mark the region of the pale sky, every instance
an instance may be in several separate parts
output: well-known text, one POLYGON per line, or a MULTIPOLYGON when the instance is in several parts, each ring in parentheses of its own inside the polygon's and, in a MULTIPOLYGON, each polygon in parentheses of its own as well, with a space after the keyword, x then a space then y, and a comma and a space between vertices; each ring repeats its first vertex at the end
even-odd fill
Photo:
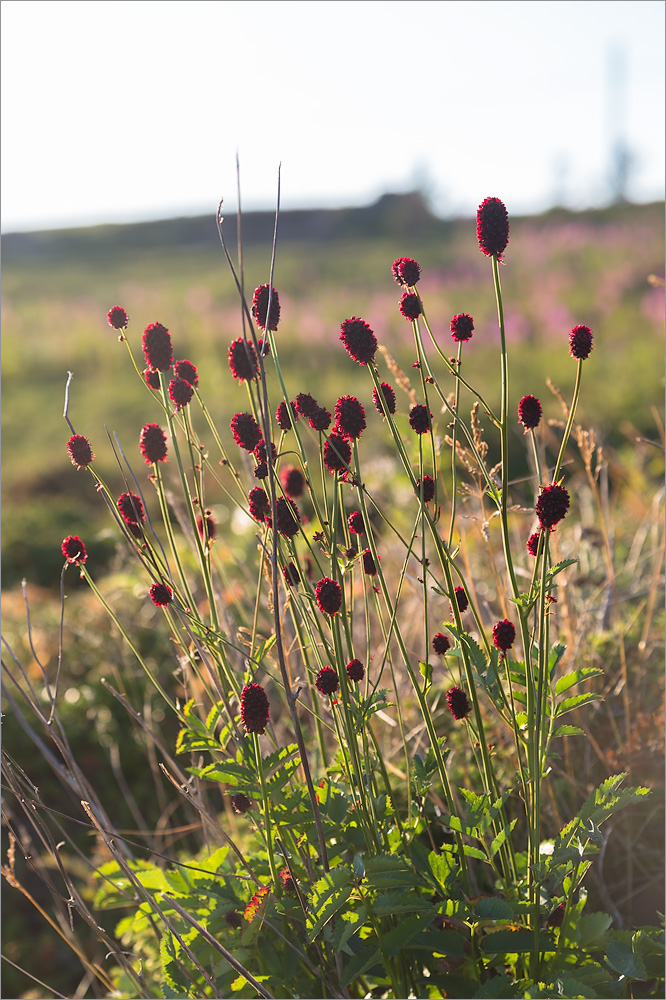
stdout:
POLYGON ((620 139, 631 153, 628 195, 636 201, 658 200, 664 197, 664 3, 660 0, 539 0, 404 0, 186 0, 2 0, 2 231, 84 225, 213 212, 221 196, 232 211, 236 204, 235 157, 240 155, 244 208, 273 208, 278 164, 282 164, 282 209, 367 204, 384 192, 426 187, 439 213, 472 215, 484 196, 500 196, 515 214, 544 210, 556 200, 573 208, 600 205, 608 201, 611 148, 620 139))

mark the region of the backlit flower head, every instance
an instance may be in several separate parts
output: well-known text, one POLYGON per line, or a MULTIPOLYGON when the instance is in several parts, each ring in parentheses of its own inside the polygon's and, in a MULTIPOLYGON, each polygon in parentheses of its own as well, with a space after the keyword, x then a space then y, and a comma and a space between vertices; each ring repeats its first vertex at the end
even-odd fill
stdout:
POLYGON ((258 327, 264 330, 267 328, 272 331, 276 331, 277 329, 280 317, 280 305, 277 291, 273 288, 270 294, 270 313, 267 320, 267 316, 269 305, 269 284, 264 284, 255 289, 253 299, 252 314, 258 327))
POLYGON ((154 583, 150 589, 150 597, 154 604, 159 607, 166 606, 173 601, 173 593, 170 587, 162 583, 154 583))
POLYGON ((236 444, 241 448, 252 453, 262 438, 262 432, 257 422, 252 414, 248 412, 236 413, 232 418, 230 425, 236 444))
POLYGON ((117 330, 121 330, 127 327, 129 320, 128 314, 124 308, 117 305, 110 309, 107 314, 107 323, 113 328, 117 330))
POLYGON ((363 517, 360 511, 353 511, 348 518, 348 525, 350 532, 359 535, 363 533, 365 529, 363 517))
POLYGON ((456 342, 464 342, 471 339, 474 328, 473 318, 467 314, 458 314, 451 319, 450 329, 452 337, 456 342))
POLYGON ((365 409, 356 397, 347 395, 339 398, 335 404, 336 431, 351 439, 357 439, 366 427, 365 409))
POLYGON ((161 324, 157 322, 148 326, 143 332, 142 343, 145 360, 149 368, 166 373, 170 370, 173 362, 173 351, 171 338, 168 329, 161 324))
POLYGON ((329 578, 323 578, 316 583, 315 594, 317 603, 320 610, 331 617, 338 613, 342 605, 342 593, 340 585, 337 581, 329 578))
POLYGON ((284 401, 278 405, 276 412, 276 420, 280 429, 286 432, 292 428, 292 423, 298 419, 298 415, 295 404, 292 402, 288 403, 284 401))
POLYGON ((175 362, 173 367, 176 377, 182 379, 190 384, 194 388, 198 388, 198 374, 196 366, 188 360, 184 359, 175 362))
POLYGON ((421 272, 419 264, 413 259, 403 257, 395 260, 392 266, 392 271, 394 279, 399 284, 405 287, 414 287, 419 280, 421 272))
POLYGON ((376 388, 373 388, 373 402, 378 412, 384 416, 388 413, 394 414, 396 410, 396 399, 395 392, 390 384, 383 382, 380 384, 381 396, 376 388))
MULTIPOLYGON (((292 538, 298 533, 300 524, 300 514, 298 508, 294 502, 283 497, 279 497, 276 502, 277 531, 285 538, 292 538)), ((270 524, 270 518, 267 516, 268 523, 270 524)))
POLYGON ((205 515, 197 517, 197 526, 200 537, 204 540, 208 539, 212 541, 217 536, 217 526, 215 521, 211 514, 211 510, 206 510, 205 515))
POLYGON ((448 691, 446 696, 447 706, 449 710, 456 720, 462 720, 469 714, 471 709, 469 703, 466 693, 460 687, 454 686, 448 691))
POLYGON ((332 695, 339 689, 339 679, 335 670, 330 666, 323 666, 316 675, 315 685, 321 694, 326 695, 332 695))
POLYGON ((421 496, 421 490, 422 488, 423 502, 427 504, 432 501, 435 495, 435 482, 432 476, 428 475, 425 475, 422 480, 420 478, 417 482, 415 492, 417 496, 421 496))
POLYGON ((352 659, 346 666, 346 670, 349 680, 359 683, 363 678, 365 674, 365 669, 361 661, 357 659, 352 659))
POLYGON ((142 502, 140 498, 130 491, 121 494, 117 502, 117 507, 125 522, 129 524, 142 524, 145 520, 145 514, 142 502))
POLYGON ((550 529, 565 517, 570 504, 570 498, 566 489, 560 485, 554 484, 542 488, 542 492, 536 502, 536 513, 542 529, 550 529))
POLYGON ((492 629, 493 643, 496 648, 504 652, 511 648, 515 640, 516 630, 512 622, 506 619, 497 622, 492 629))
POLYGON ((284 491, 287 496, 293 499, 297 499, 304 495, 306 484, 305 476, 299 467, 289 465, 283 468, 280 473, 280 480, 284 491))
POLYGON ((439 655, 445 655, 449 649, 451 645, 450 639, 442 633, 437 633, 432 640, 432 647, 435 653, 439 655))
POLYGON ((532 534, 528 539, 526 545, 528 551, 532 556, 536 557, 538 550, 539 540, 541 532, 537 531, 532 534))
POLYGON ((78 536, 68 536, 63 540, 61 548, 63 555, 68 562, 77 565, 83 565, 87 560, 87 552, 84 544, 78 536))
POLYGON ((147 367, 143 372, 144 379, 146 383, 151 389, 156 391, 160 389, 160 376, 158 371, 155 371, 147 367))
POLYGON ((460 613, 464 613, 468 609, 469 603, 468 598, 464 589, 462 586, 457 586, 454 591, 455 595, 456 603, 460 613))
POLYGON ((257 379, 259 375, 259 367, 255 350, 253 344, 240 337, 233 341, 230 345, 228 352, 228 363, 234 379, 249 381, 257 379))
POLYGON ((404 318, 411 321, 416 319, 422 312, 422 310, 418 295, 411 292, 404 292, 399 303, 399 311, 404 318))
POLYGON ((168 394, 174 405, 177 411, 190 403, 194 393, 193 386, 187 381, 181 378, 175 378, 170 381, 168 389, 168 394))
POLYGON ((377 568, 371 551, 368 547, 362 554, 363 571, 366 575, 373 576, 377 575, 377 568))
POLYGON ((243 793, 238 793, 230 797, 231 804, 234 811, 239 815, 243 815, 251 809, 252 805, 252 801, 248 796, 243 793))
POLYGON ((139 446, 146 463, 150 464, 165 461, 167 456, 167 443, 165 434, 158 424, 155 423, 145 424, 141 431, 139 446))
POLYGON ((292 587, 297 586, 301 581, 300 573, 297 567, 293 562, 290 562, 283 567, 283 577, 287 586, 292 587))
POLYGON ((87 467, 95 458, 88 440, 85 436, 74 434, 69 440, 67 444, 67 448, 72 464, 79 470, 87 467))
POLYGON ((296 398, 293 404, 297 413, 307 418, 311 418, 316 414, 320 407, 316 399, 310 393, 299 393, 296 398))
POLYGON ((257 486, 250 490, 248 498, 249 504, 249 511, 252 517, 259 522, 265 522, 270 515, 270 504, 269 499, 265 491, 262 487, 257 486))
POLYGON ((580 325, 571 330, 569 337, 571 355, 578 360, 584 360, 588 358, 593 348, 593 337, 590 328, 586 326, 580 325))
POLYGON ((415 432, 419 434, 428 433, 431 429, 431 421, 432 415, 426 406, 422 404, 417 404, 410 409, 409 420, 410 425, 415 432))
POLYGON ((532 395, 526 395, 520 401, 518 405, 518 417, 520 422, 524 428, 524 433, 539 426, 542 414, 542 407, 539 400, 532 395))
POLYGON ((351 447, 347 439, 338 434, 333 431, 324 444, 323 455, 324 463, 331 474, 338 472, 345 473, 351 459, 351 447))
POLYGON ((479 207, 477 211, 477 237, 481 251, 487 256, 496 256, 500 261, 509 239, 509 223, 507 210, 502 201, 496 198, 486 198, 479 207))
POLYGON ((328 429, 332 421, 331 413, 324 407, 318 407, 309 417, 309 422, 311 427, 318 432, 322 432, 328 429))
POLYGON ((360 364, 365 365, 373 361, 378 345, 375 335, 367 323, 359 318, 353 317, 342 322, 340 338, 350 356, 360 364))
POLYGON ((263 734, 270 717, 269 701, 263 687, 256 683, 248 683, 241 692, 241 721, 247 733, 254 733, 263 734))

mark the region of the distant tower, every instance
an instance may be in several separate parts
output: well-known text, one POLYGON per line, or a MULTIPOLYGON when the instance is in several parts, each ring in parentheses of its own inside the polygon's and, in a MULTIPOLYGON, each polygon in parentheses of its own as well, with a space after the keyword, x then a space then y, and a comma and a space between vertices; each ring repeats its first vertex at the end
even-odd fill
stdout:
POLYGON ((616 42, 608 51, 607 64, 608 83, 607 87, 608 109, 608 127, 610 160, 609 165, 609 186, 611 203, 618 204, 626 202, 628 182, 633 162, 633 157, 626 138, 626 115, 627 81, 626 49, 616 42))

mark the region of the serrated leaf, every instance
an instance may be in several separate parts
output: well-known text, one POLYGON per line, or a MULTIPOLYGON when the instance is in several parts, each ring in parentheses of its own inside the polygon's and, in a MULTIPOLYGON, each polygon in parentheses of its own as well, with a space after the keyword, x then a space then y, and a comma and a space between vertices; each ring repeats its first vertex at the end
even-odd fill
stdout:
POLYGON ((603 700, 602 695, 595 693, 589 693, 565 699, 556 706, 555 713, 555 717, 559 717, 564 714, 575 709, 594 702, 603 700))
POLYGON ((469 845, 465 844, 463 846, 463 851, 466 856, 478 859, 484 861, 488 861, 487 855, 482 851, 469 845))
POLYGON ((569 558, 561 561, 553 565, 549 571, 549 576, 553 577, 566 568, 572 565, 576 565, 579 559, 573 558, 569 558))
POLYGON ((448 852, 437 853, 433 851, 428 855, 428 865, 435 881, 446 896, 447 881, 458 869, 457 863, 452 854, 448 852))
POLYGON ((295 742, 279 749, 263 758, 263 765, 264 773, 268 778, 277 769, 298 752, 298 746, 295 742))
POLYGON ((498 897, 483 897, 475 906, 475 913, 479 918, 495 920, 512 921, 514 917, 514 911, 510 904, 505 900, 498 897))
POLYGON ((491 841, 490 852, 491 857, 494 857, 497 852, 507 839, 507 837, 512 831, 518 820, 514 819, 498 833, 496 837, 491 841))
MULTIPOLYGON (((530 952, 534 944, 534 935, 532 931, 525 929, 503 929, 486 933, 482 939, 481 944, 482 950, 487 953, 515 953, 530 952)), ((544 951, 552 949, 552 938, 542 932, 540 936, 541 948, 544 951)))
POLYGON ((617 972, 627 977, 642 980, 647 978, 646 970, 639 956, 634 953, 631 943, 616 939, 610 939, 606 947, 606 958, 610 966, 617 972))
POLYGON ((228 761, 221 761, 213 763, 202 768, 190 767, 188 771, 203 779, 226 783, 234 787, 244 790, 251 797, 260 796, 261 792, 260 786, 254 773, 244 765, 228 761))
POLYGON ((366 869, 366 879, 369 887, 378 889, 414 886, 418 886, 423 884, 419 877, 404 858, 394 855, 378 855, 373 858, 368 858, 365 863, 366 869))
POLYGON ((485 983, 477 989, 473 996, 475 1000, 504 1000, 504 998, 511 998, 515 996, 513 987, 515 982, 504 974, 492 977, 488 977, 485 983))
POLYGON ((434 905, 425 897, 421 897, 413 892, 411 888, 401 892, 383 893, 377 896, 371 907, 373 915, 380 916, 402 913, 424 913, 431 912, 433 916, 436 912, 434 905))
POLYGON ((587 998, 594 1000, 598 997, 598 993, 592 988, 580 981, 580 979, 574 976, 567 975, 557 979, 556 982, 559 997, 575 998, 578 1000, 587 1000, 587 998))
POLYGON ((345 964, 340 985, 344 989, 355 978, 361 975, 372 966, 381 960, 381 953, 379 948, 372 945, 367 945, 358 952, 345 964))
POLYGON ((581 947, 587 947, 590 943, 595 941, 605 933, 610 927, 612 923, 612 919, 610 915, 602 912, 591 912, 581 914, 578 928, 581 947))
POLYGON ((585 735, 584 731, 580 727, 564 724, 555 728, 552 734, 552 738, 555 738, 573 735, 585 735))
POLYGON ((602 668, 590 667, 588 668, 582 668, 566 674, 559 678, 555 686, 555 694, 558 695, 572 687, 592 677, 603 673, 602 668))
POLYGON ((345 867, 339 867, 330 871, 313 886, 308 899, 309 907, 309 912, 306 923, 309 941, 313 941, 323 927, 346 902, 350 895, 352 890, 350 883, 352 876, 351 870, 345 867))
POLYGON ((345 912, 339 915, 335 927, 332 937, 333 948, 339 952, 343 950, 352 936, 363 924, 367 917, 367 912, 366 907, 362 905, 359 909, 345 912))
POLYGON ((431 918, 426 918, 417 916, 413 916, 405 919, 401 919, 397 925, 382 935, 382 948, 388 955, 393 956, 397 955, 408 946, 413 939, 426 928, 431 918))
POLYGON ((189 997, 189 990, 190 982, 183 972, 180 960, 184 954, 181 945, 166 928, 160 940, 160 959, 165 982, 168 989, 164 991, 164 995, 178 1000, 189 997))

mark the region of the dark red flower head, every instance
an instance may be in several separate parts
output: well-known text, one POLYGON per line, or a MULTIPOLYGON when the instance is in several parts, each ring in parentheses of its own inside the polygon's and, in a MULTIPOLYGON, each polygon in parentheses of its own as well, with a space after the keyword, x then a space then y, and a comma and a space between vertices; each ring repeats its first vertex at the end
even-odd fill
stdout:
POLYGON ((408 258, 397 258, 392 265, 392 271, 394 279, 399 284, 405 287, 414 287, 419 280, 421 272, 420 266, 415 260, 408 258))
POLYGON ((336 431, 351 439, 357 439, 366 427, 365 409, 356 397, 347 395, 339 398, 335 406, 336 424, 336 431))
POLYGON ((268 496, 263 488, 257 486, 250 490, 248 498, 249 502, 249 512, 254 519, 260 522, 264 522, 270 515, 270 504, 268 496))
POLYGON ((170 398, 175 406, 176 410, 180 410, 190 402, 193 396, 194 392, 193 386, 187 381, 181 378, 175 378, 169 382, 168 393, 170 398))
POLYGON ((350 532, 360 535, 365 531, 363 517, 360 511, 353 511, 348 518, 348 524, 350 532))
POLYGON ((211 515, 211 511, 207 510, 204 517, 199 516, 197 519, 197 526, 199 534, 202 539, 214 540, 217 534, 217 526, 215 521, 211 515))
POLYGON ((504 652, 511 648, 515 640, 516 631, 514 625, 507 618, 496 623, 493 627, 492 633, 493 637, 493 643, 496 648, 504 652))
POLYGON ((320 408, 316 399, 310 393, 298 393, 294 402, 295 412, 307 418, 314 417, 320 408))
POLYGON ((331 423, 331 413, 324 407, 318 407, 309 417, 309 422, 311 427, 315 430, 321 432, 327 430, 331 423))
POLYGON ((262 433, 260 428, 254 417, 251 413, 246 412, 244 413, 236 413, 232 418, 230 425, 236 444, 241 448, 252 453, 262 438, 262 433))
POLYGON ((87 554, 85 546, 81 539, 77 536, 69 536, 63 540, 61 548, 63 555, 68 562, 78 565, 83 565, 87 560, 87 554))
POLYGON ((147 367, 143 372, 144 379, 146 383, 152 390, 160 390, 160 377, 158 371, 154 371, 147 367))
POLYGON ((380 414, 385 415, 387 410, 389 414, 394 414, 396 410, 396 398, 394 390, 390 384, 383 382, 380 385, 381 395, 375 387, 373 390, 373 401, 376 408, 380 414))
POLYGON ((350 680, 359 683, 363 678, 366 670, 360 660, 356 659, 352 659, 346 666, 347 675, 350 680))
POLYGON ((481 251, 487 256, 496 256, 500 261, 509 239, 509 223, 507 210, 502 201, 496 198, 486 198, 479 207, 477 213, 477 237, 481 251))
POLYGON ((539 531, 532 534, 528 539, 526 545, 528 551, 532 556, 536 557, 538 550, 539 541, 540 535, 540 531, 539 531))
POLYGON ((113 328, 117 330, 121 330, 127 327, 129 320, 128 314, 124 308, 120 306, 114 306, 107 312, 107 323, 113 328))
POLYGON ((244 380, 249 381, 257 379, 259 375, 259 367, 255 350, 253 345, 241 337, 233 341, 230 345, 228 352, 228 361, 230 369, 234 378, 238 380, 244 380))
POLYGON ((464 342, 471 339, 474 328, 473 318, 467 314, 459 314, 454 316, 451 321, 450 328, 453 339, 457 342, 464 342))
POLYGON ((125 522, 129 524, 142 524, 145 520, 145 513, 141 499, 130 491, 121 494, 117 502, 117 507, 125 522))
POLYGON ((536 502, 536 513, 542 529, 550 529, 565 517, 570 504, 570 498, 566 489, 558 484, 553 484, 543 488, 541 493, 536 502))
POLYGON ((149 368, 166 373, 170 370, 173 362, 173 351, 171 338, 168 329, 161 324, 157 322, 148 326, 144 331, 142 339, 143 350, 146 362, 149 368))
POLYGON ((263 734, 270 717, 269 702, 263 687, 255 682, 245 685, 241 693, 241 720, 247 733, 263 734))
POLYGON ((570 343, 570 352, 573 357, 579 360, 584 360, 588 358, 593 348, 593 338, 591 330, 587 326, 579 325, 572 330, 569 337, 570 343))
POLYGON ((342 592, 339 583, 329 578, 323 578, 316 583, 315 593, 316 599, 320 610, 331 617, 338 613, 342 605, 342 592))
POLYGON ((422 404, 418 404, 412 407, 409 416, 409 421, 410 425, 415 432, 419 434, 428 433, 431 429, 431 424, 432 414, 429 412, 428 407, 422 404))
POLYGON ((173 600, 173 593, 170 587, 162 583, 154 583, 150 589, 150 597, 154 604, 159 607, 169 605, 173 600))
POLYGON ((445 655, 449 649, 451 645, 449 638, 441 633, 437 633, 432 640, 432 647, 435 653, 439 655, 445 655))
POLYGON ((359 318, 353 317, 342 322, 340 338, 350 356, 360 364, 364 365, 373 361, 378 345, 375 335, 367 323, 359 318))
POLYGON ((362 554, 363 570, 366 575, 373 576, 377 575, 377 568, 371 551, 368 547, 362 554))
POLYGON ((283 569, 283 576, 286 584, 290 587, 296 586, 300 583, 301 579, 300 573, 297 567, 293 562, 289 562, 283 569))
POLYGON ((237 814, 242 815, 249 811, 252 806, 252 802, 250 798, 242 792, 231 796, 231 804, 233 809, 237 814))
POLYGON ((194 388, 198 388, 198 374, 196 366, 188 360, 184 359, 175 362, 173 367, 176 377, 181 379, 189 383, 194 388))
POLYGON ((286 432, 292 428, 292 422, 298 420, 298 414, 294 403, 288 403, 284 401, 277 406, 276 414, 276 418, 279 428, 286 432))
MULTIPOLYGON (((262 438, 255 447, 254 452, 254 456, 258 463, 267 466, 268 459, 267 446, 265 440, 262 438)), ((274 464, 277 458, 277 451, 274 443, 271 441, 271 446, 272 464, 274 464)))
POLYGON ((470 705, 466 693, 459 687, 455 686, 447 692, 446 698, 447 704, 449 710, 456 720, 463 720, 470 712, 470 705))
POLYGON ((463 613, 467 610, 469 603, 468 598, 464 589, 462 586, 457 586, 454 591, 457 605, 460 612, 463 613))
POLYGON ((326 695, 334 694, 339 688, 339 679, 335 670, 330 666, 323 666, 316 675, 315 685, 321 694, 326 695))
POLYGON ((539 425, 542 414, 542 408, 539 400, 532 395, 526 395, 520 401, 518 405, 518 417, 521 424, 523 425, 525 433, 539 425))
POLYGON ((228 910, 224 916, 225 922, 231 927, 236 930, 241 928, 243 924, 243 916, 236 910, 228 910))
POLYGON ((264 330, 267 328, 272 331, 276 331, 277 329, 280 317, 280 305, 277 291, 273 288, 270 294, 270 311, 267 324, 267 316, 269 305, 269 284, 263 284, 256 289, 253 297, 252 314, 258 327, 264 330))
POLYGON ((72 464, 78 469, 86 468, 95 458, 88 440, 85 436, 75 434, 69 440, 67 444, 67 448, 72 464))
MULTIPOLYGON (((300 524, 300 514, 295 503, 292 501, 283 497, 279 497, 276 502, 277 528, 278 532, 285 538, 292 538, 298 533, 300 524)), ((268 514, 266 520, 270 523, 270 518, 268 514)))
POLYGON ((280 479, 284 491, 287 496, 293 499, 297 499, 304 495, 306 483, 305 477, 302 471, 296 466, 285 466, 280 473, 280 479))
POLYGON ((422 488, 423 502, 427 504, 432 501, 435 495, 435 482, 432 476, 427 475, 417 481, 415 493, 417 496, 421 496, 421 490, 422 488))
POLYGON ((166 436, 157 423, 145 424, 141 431, 140 438, 140 450, 147 464, 161 462, 166 460, 167 452, 167 447, 166 436))
POLYGON ((323 452, 324 463, 331 474, 338 472, 346 472, 351 458, 351 447, 347 439, 338 434, 333 432, 325 442, 323 452))
POLYGON ((399 303, 399 309, 402 316, 408 320, 415 320, 422 312, 422 310, 418 295, 410 292, 404 292, 399 303))

